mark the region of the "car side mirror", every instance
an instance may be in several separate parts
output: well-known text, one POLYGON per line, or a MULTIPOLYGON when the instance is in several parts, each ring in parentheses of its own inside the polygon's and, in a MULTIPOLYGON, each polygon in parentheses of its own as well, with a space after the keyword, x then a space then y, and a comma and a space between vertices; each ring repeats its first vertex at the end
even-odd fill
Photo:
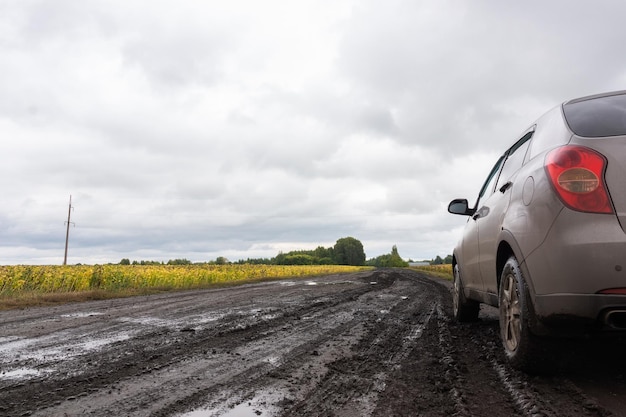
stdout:
POLYGON ((475 210, 470 208, 467 199, 455 199, 449 203, 448 208, 448 212, 454 214, 470 216, 474 214, 475 210))

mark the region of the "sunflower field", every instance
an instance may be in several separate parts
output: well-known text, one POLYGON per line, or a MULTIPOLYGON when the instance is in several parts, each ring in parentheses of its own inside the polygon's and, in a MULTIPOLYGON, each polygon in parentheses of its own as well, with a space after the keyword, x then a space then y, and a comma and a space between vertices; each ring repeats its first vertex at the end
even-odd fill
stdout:
POLYGON ((216 284, 230 283, 239 281, 310 276, 353 272, 366 269, 365 267, 330 265, 261 265, 239 264, 215 265, 204 264, 182 265, 128 265, 108 264, 102 265, 43 266, 0 266, 0 297, 4 298, 32 294, 71 293, 75 292, 100 291, 118 292, 132 290, 148 290, 152 289, 171 290, 201 288, 216 284))
POLYGON ((452 264, 442 264, 440 265, 431 265, 412 267, 412 269, 428 273, 428 274, 437 276, 443 278, 450 279, 450 281, 453 277, 452 264))

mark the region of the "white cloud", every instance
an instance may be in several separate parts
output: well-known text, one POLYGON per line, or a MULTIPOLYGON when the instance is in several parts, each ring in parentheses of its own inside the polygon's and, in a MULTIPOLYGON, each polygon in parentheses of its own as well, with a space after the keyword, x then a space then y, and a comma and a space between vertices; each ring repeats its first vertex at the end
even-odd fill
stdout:
POLYGON ((402 256, 422 259, 450 253, 466 218, 446 214, 447 201, 461 196, 472 200, 495 159, 537 116, 565 99, 623 87, 626 70, 622 50, 624 5, 617 2, 590 3, 579 1, 505 3, 489 0, 467 2, 432 0, 353 1, 150 1, 55 1, 19 0, 0 4, 0 183, 4 197, 0 213, 0 263, 58 263, 62 261, 68 198, 73 196, 75 226, 70 231, 70 263, 118 262, 120 258, 165 260, 183 257, 198 261, 224 256, 230 259, 273 256, 279 251, 332 245, 340 237, 353 236, 361 240, 369 257, 389 252, 394 243, 402 256))

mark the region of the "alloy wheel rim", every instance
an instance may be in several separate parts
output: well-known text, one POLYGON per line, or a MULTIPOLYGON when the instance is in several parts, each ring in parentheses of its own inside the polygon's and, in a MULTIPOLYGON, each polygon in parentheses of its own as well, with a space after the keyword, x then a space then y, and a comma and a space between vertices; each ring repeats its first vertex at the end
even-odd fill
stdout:
POLYGON ((516 350, 520 343, 521 331, 521 309, 518 290, 517 286, 517 282, 513 274, 508 274, 505 278, 503 290, 503 295, 501 301, 501 313, 500 311, 502 339, 507 350, 512 352, 516 350))

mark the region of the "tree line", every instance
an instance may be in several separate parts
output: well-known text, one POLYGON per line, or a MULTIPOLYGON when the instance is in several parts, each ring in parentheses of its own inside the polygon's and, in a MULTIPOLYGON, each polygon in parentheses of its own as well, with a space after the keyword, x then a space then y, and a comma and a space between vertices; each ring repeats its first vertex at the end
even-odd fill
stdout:
POLYGON ((437 265, 448 264, 452 264, 452 255, 448 255, 444 258, 442 258, 438 255, 436 258, 431 261, 430 262, 431 265, 437 265))
MULTIPOLYGON (((232 263, 237 264, 297 265, 347 265, 360 266, 365 265, 377 267, 407 267, 411 261, 407 262, 403 260, 398 251, 397 245, 393 245, 390 253, 367 260, 362 243, 353 237, 345 237, 337 240, 334 246, 326 248, 321 245, 312 250, 293 250, 285 253, 281 252, 272 258, 251 258, 231 262, 225 257, 218 257, 215 261, 201 262, 203 264, 223 265, 232 263)), ((173 259, 166 262, 150 261, 131 261, 126 257, 119 262, 123 265, 188 265, 194 263, 186 259, 173 259)), ((452 264, 452 255, 448 255, 444 258, 437 257, 429 261, 423 261, 433 265, 452 264)))
POLYGON ((378 256, 378 257, 367 260, 364 252, 362 243, 359 240, 352 237, 340 238, 333 247, 326 248, 319 246, 313 250, 296 250, 285 253, 279 253, 276 257, 269 259, 249 259, 238 261, 238 263, 292 265, 327 265, 325 264, 362 266, 364 265, 378 267, 406 267, 410 264, 403 260, 399 254, 396 244, 392 248, 391 253, 378 256))
MULTIPOLYGON (((365 265, 366 258, 363 246, 359 240, 352 237, 345 237, 337 240, 333 247, 325 248, 320 246, 313 250, 296 250, 285 253, 281 252, 273 258, 252 258, 231 262, 224 257, 219 257, 214 261, 200 262, 204 264, 227 264, 231 263, 240 264, 295 265, 349 265, 358 266, 365 265)), ((194 263, 186 259, 179 259, 169 260, 167 263, 155 261, 131 261, 126 257, 119 262, 123 265, 186 265, 194 263)))
POLYGON ((365 265, 366 258, 363 246, 359 240, 352 237, 345 237, 337 240, 334 246, 327 248, 320 246, 313 250, 296 250, 284 253, 280 252, 276 257, 269 259, 250 259, 238 261, 240 263, 263 264, 288 265, 351 265, 358 266, 365 265))

